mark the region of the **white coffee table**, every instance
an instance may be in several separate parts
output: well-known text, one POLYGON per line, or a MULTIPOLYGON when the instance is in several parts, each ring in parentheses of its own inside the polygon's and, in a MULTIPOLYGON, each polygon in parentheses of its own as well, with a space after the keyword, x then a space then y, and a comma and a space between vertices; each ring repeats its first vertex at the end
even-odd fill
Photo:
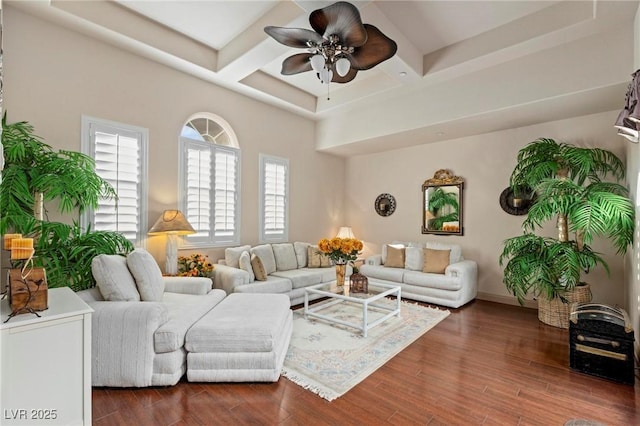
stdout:
POLYGON ((353 327, 361 331, 364 337, 368 335, 368 330, 372 328, 393 316, 400 317, 401 311, 401 287, 392 285, 382 284, 376 283, 375 286, 371 286, 368 293, 356 293, 350 292, 348 286, 339 287, 334 283, 326 283, 318 285, 305 287, 304 310, 305 319, 312 317, 344 325, 349 327, 353 327), (359 324, 346 321, 318 312, 328 307, 340 303, 350 303, 362 306, 362 322, 359 324), (309 294, 319 295, 330 299, 329 301, 309 306, 309 294), (396 302, 394 307, 386 306, 374 303, 390 295, 396 296, 396 302), (368 319, 368 314, 370 309, 387 312, 385 315, 371 322, 368 319))

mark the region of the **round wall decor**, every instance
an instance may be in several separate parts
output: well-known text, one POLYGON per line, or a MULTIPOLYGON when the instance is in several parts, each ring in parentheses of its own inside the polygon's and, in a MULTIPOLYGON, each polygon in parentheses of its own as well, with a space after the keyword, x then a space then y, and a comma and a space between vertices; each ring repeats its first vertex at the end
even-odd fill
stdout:
POLYGON ((395 211, 396 207, 396 203, 395 198, 391 195, 387 193, 383 193, 378 196, 375 201, 374 206, 377 213, 382 216, 390 216, 395 211))
POLYGON ((499 201, 502 209, 509 214, 514 215, 526 215, 535 200, 535 196, 528 198, 518 198, 514 197, 513 189, 510 187, 505 188, 500 195, 499 201))

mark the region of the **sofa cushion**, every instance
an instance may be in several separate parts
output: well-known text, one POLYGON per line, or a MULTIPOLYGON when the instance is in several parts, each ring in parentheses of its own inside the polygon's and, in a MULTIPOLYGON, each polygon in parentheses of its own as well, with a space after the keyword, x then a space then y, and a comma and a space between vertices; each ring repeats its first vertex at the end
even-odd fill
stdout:
POLYGON ((258 283, 239 285, 234 288, 234 293, 261 293, 265 294, 270 293, 289 293, 292 289, 292 284, 291 280, 273 275, 269 275, 266 280, 258 283))
MULTIPOLYGON (((271 275, 288 279, 292 282, 292 287, 293 289, 305 287, 312 285, 320 284, 323 280, 323 272, 326 269, 316 269, 303 268, 299 269, 284 271, 276 271, 271 275)), ((335 275, 333 277, 335 280, 335 275)))
POLYGON ((403 278, 405 284, 429 288, 456 291, 460 289, 462 281, 458 278, 440 274, 427 273, 415 271, 406 271, 403 278))
POLYGON ((437 250, 427 248, 423 249, 424 255, 424 259, 423 272, 427 273, 431 273, 444 274, 446 268, 449 264, 450 254, 450 250, 437 250))
POLYGON ((244 251, 248 251, 252 248, 248 245, 243 246, 235 247, 225 249, 225 264, 235 268, 239 268, 239 259, 241 255, 244 251))
POLYGON ((433 242, 427 242, 425 246, 427 248, 437 250, 451 250, 449 262, 451 264, 459 262, 465 259, 462 257, 462 250, 461 246, 457 244, 453 244, 433 242))
POLYGON ((189 331, 185 348, 191 353, 212 353, 229 352, 234 353, 255 352, 270 352, 276 350, 276 337, 280 336, 291 316, 290 303, 289 298, 282 295, 270 294, 261 295, 231 294, 189 331))
POLYGON ((360 273, 370 278, 379 279, 388 281, 392 281, 400 283, 402 282, 404 274, 406 270, 399 268, 390 268, 380 265, 365 265, 360 266, 360 273))
POLYGON ((294 248, 296 255, 297 260, 298 268, 302 268, 307 267, 308 261, 308 247, 312 244, 303 242, 294 242, 294 248))
POLYGON ((265 270, 264 266, 260 258, 255 254, 251 254, 251 264, 254 275, 256 280, 261 281, 267 281, 267 274, 265 270))
POLYGON ((298 268, 298 263, 293 243, 280 243, 278 244, 272 244, 272 248, 275 259, 276 265, 276 271, 286 271, 296 269, 298 268))
POLYGON ((405 264, 405 247, 401 246, 387 245, 387 253, 386 260, 384 266, 388 267, 399 268, 404 268, 405 264))
POLYGON ((163 296, 162 302, 168 308, 168 320, 155 331, 154 336, 154 348, 156 353, 162 353, 175 351, 184 346, 185 336, 188 330, 201 318, 225 298, 226 294, 223 290, 215 289, 205 295, 191 295, 167 292, 163 296))
POLYGON ((254 254, 260 258, 265 269, 266 274, 268 275, 276 271, 276 263, 273 251, 271 244, 263 244, 251 248, 250 253, 254 254))
POLYGON ((405 263, 404 268, 415 271, 422 271, 423 267, 423 249, 416 247, 406 247, 405 252, 405 263))
POLYGON ((165 283, 162 277, 162 273, 157 263, 150 253, 143 249, 138 248, 128 254, 126 260, 128 268, 132 276, 134 277, 141 301, 161 301, 165 290, 165 283))
POLYGON ((110 301, 140 301, 140 296, 135 281, 128 268, 125 256, 101 254, 93 258, 91 265, 92 273, 100 292, 105 300, 110 301))
POLYGON ((254 282, 255 280, 255 276, 251 262, 251 256, 248 251, 244 251, 240 256, 239 261, 239 268, 249 273, 249 282, 254 282))

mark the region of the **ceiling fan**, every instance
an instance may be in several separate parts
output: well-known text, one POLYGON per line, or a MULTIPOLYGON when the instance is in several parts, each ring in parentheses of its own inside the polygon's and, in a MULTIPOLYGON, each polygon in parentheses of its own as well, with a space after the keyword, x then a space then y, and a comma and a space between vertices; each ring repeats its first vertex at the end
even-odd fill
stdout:
POLYGON ((324 8, 313 11, 308 18, 314 31, 300 28, 289 28, 270 26, 263 28, 266 33, 280 43, 291 47, 308 49, 308 53, 302 53, 293 55, 283 60, 281 75, 291 75, 314 70, 323 84, 336 83, 346 83, 353 80, 359 71, 367 70, 392 57, 397 52, 397 44, 385 35, 375 26, 368 24, 363 24, 358 9, 348 2, 338 2, 324 8))

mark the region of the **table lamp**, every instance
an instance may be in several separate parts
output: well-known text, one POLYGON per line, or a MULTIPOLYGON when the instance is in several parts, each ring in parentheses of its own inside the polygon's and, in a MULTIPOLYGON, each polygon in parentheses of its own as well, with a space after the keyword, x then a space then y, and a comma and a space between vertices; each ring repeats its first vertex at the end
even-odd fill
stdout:
POLYGON ((176 275, 178 271, 178 267, 177 262, 178 258, 177 235, 184 235, 193 234, 197 233, 180 210, 165 210, 148 232, 149 235, 159 235, 164 234, 167 236, 166 251, 165 273, 169 275, 176 275))
POLYGON ((338 238, 349 238, 354 239, 355 237, 351 227, 347 226, 344 226, 339 228, 338 234, 335 236, 338 238))

